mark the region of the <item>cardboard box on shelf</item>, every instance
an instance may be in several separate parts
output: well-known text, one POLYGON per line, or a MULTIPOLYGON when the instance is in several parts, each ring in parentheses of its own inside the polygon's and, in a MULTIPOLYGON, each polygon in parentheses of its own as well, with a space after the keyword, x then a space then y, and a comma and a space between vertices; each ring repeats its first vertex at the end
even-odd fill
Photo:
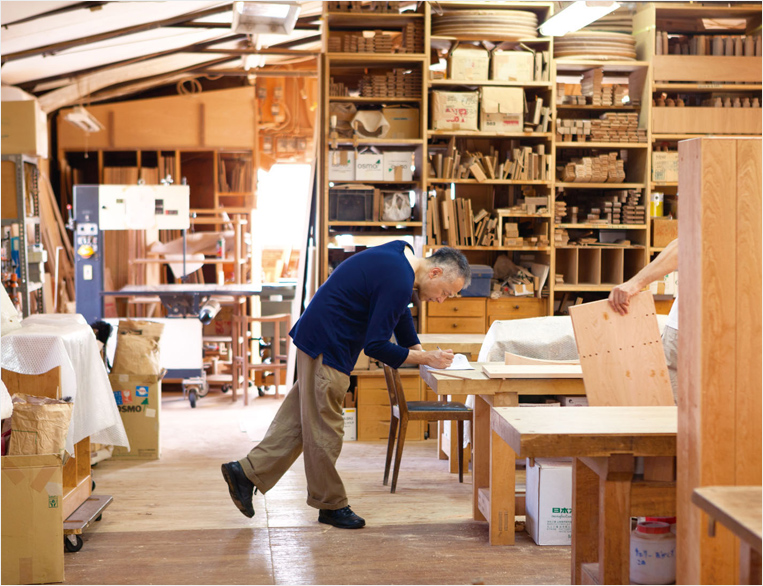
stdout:
POLYGON ((450 79, 462 81, 484 81, 488 80, 488 74, 490 57, 488 51, 483 48, 471 45, 458 45, 450 54, 448 58, 448 75, 450 79))
POLYGON ((64 580, 63 516, 62 512, 63 486, 62 457, 53 454, 30 456, 2 456, 2 584, 31 584, 60 582, 64 580))
POLYGON ((535 459, 533 467, 527 460, 526 471, 526 531, 538 545, 570 545, 572 526, 572 462, 568 459, 535 459))
POLYGON ((433 130, 478 130, 479 92, 460 92, 432 91, 431 96, 431 118, 433 130))
POLYGON ((652 153, 652 181, 657 182, 678 182, 678 151, 656 151, 652 153))
POLYGON ((127 459, 159 459, 161 453, 160 430, 161 398, 161 375, 140 375, 110 374, 109 377, 114 395, 130 444, 130 451, 120 445, 115 447, 113 457, 127 459))
POLYGON ((491 80, 502 81, 533 81, 534 77, 534 57, 533 53, 526 51, 510 51, 494 50, 492 54, 491 76, 491 80))
POLYGON ((331 181, 350 181, 355 180, 355 150, 329 150, 329 157, 328 179, 331 181))
POLYGON ((420 117, 418 108, 404 107, 383 107, 382 114, 389 124, 389 128, 386 137, 392 139, 415 139, 420 138, 420 117))
POLYGON ((678 237, 678 220, 666 218, 652 218, 652 247, 662 248, 667 246, 667 245, 678 237))
POLYGON ((411 181, 413 177, 412 167, 413 165, 413 153, 410 151, 386 151, 383 153, 384 157, 383 180, 388 181, 411 181))
POLYGON ((220 337, 227 336, 231 336, 233 319, 233 308, 229 305, 224 305, 215 317, 210 323, 203 326, 203 336, 215 336, 220 337))
POLYGON ((486 132, 523 132, 524 110, 524 92, 522 88, 487 87, 483 87, 481 91, 480 124, 480 130, 486 132))
POLYGON ((18 101, 3 101, 0 110, 1 142, 1 154, 24 154, 48 158, 48 142, 47 115, 41 110, 37 100, 22 100, 18 101))
POLYGON ((384 179, 384 153, 360 152, 356 154, 355 175, 355 180, 380 181, 384 179))

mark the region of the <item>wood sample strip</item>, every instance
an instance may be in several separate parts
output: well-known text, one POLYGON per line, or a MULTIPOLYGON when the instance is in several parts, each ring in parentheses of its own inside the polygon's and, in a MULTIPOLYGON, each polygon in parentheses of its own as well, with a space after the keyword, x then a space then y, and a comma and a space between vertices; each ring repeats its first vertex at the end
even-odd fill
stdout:
POLYGON ((596 406, 665 406, 674 404, 672 392, 657 321, 653 297, 649 290, 631 297, 628 314, 622 317, 612 309, 607 300, 574 306, 569 308, 581 363, 589 405, 596 406))
POLYGON ((583 378, 583 372, 580 365, 560 365, 556 364, 544 365, 532 364, 534 365, 514 365, 486 364, 482 367, 484 372, 490 379, 497 378, 511 379, 516 378, 524 379, 531 378, 583 378))

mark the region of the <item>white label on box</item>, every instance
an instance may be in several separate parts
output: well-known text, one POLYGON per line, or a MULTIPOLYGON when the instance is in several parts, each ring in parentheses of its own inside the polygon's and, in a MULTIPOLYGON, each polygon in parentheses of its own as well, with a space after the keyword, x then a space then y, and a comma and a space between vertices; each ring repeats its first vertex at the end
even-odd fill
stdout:
POLYGON ((155 418, 157 413, 156 409, 146 407, 145 412, 146 417, 155 418))
POLYGON ((412 181, 412 152, 408 151, 384 151, 384 174, 383 179, 386 181, 412 181))
POLYGON ((331 150, 329 153, 329 160, 328 179, 332 181, 350 181, 355 180, 355 150, 331 150))
POLYGON ((362 180, 380 181, 384 179, 384 158, 383 154, 369 153, 358 153, 356 156, 356 165, 355 180, 362 180))
POLYGON ((343 408, 344 428, 344 441, 357 441, 357 408, 343 408))

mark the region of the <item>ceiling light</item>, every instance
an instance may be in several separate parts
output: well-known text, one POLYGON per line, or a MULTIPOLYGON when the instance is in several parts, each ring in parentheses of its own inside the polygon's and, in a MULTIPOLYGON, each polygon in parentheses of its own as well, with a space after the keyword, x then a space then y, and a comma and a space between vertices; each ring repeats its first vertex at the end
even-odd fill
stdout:
POLYGON ((612 1, 589 1, 577 0, 550 18, 539 27, 539 31, 542 36, 563 36, 568 33, 576 31, 590 24, 600 18, 616 10, 619 6, 618 2, 612 1))
POLYGON ((232 28, 234 32, 246 34, 290 34, 294 29, 300 10, 300 3, 293 1, 274 1, 270 2, 234 2, 232 28))
POLYGON ((82 106, 78 106, 73 109, 64 116, 64 119, 86 132, 90 133, 99 132, 105 128, 97 119, 82 106))

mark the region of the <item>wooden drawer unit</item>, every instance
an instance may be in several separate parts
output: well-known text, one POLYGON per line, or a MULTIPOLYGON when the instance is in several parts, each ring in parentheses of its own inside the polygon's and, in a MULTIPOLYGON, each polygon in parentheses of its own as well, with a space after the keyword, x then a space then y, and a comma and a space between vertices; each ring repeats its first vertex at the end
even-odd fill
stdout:
POLYGON ((530 297, 517 297, 513 298, 487 299, 487 327, 489 328, 495 320, 500 320, 523 319, 525 318, 541 317, 546 315, 546 310, 547 300, 542 298, 530 297))
MULTIPOLYGON (((389 397, 384 376, 382 369, 369 374, 357 375, 357 394, 356 399, 358 419, 358 441, 375 441, 388 439, 390 420, 390 410, 389 397)), ((417 369, 400 370, 406 399, 410 401, 420 400, 420 377, 417 369)), ((423 439, 423 431, 422 422, 409 422, 406 439, 415 440, 423 439)))
POLYGON ((427 333, 466 333, 470 334, 485 333, 486 298, 456 298, 449 299, 442 303, 427 303, 427 333))

